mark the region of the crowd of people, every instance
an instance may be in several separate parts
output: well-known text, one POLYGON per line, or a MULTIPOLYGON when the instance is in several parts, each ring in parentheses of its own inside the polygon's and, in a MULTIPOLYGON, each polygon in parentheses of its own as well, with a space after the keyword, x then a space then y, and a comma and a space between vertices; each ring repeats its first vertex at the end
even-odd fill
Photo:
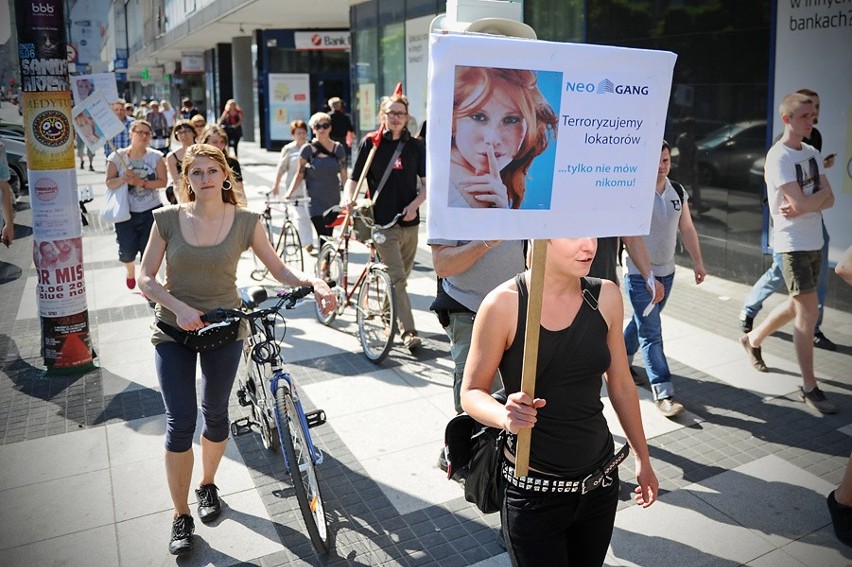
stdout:
MULTIPOLYGON (((678 235, 692 259, 695 285, 707 276, 685 186, 670 179, 671 147, 662 140, 649 235, 549 240, 544 286, 538 380, 535 398, 521 392, 520 377, 530 280, 524 241, 429 239, 438 286, 432 307, 451 342, 454 409, 510 434, 505 452, 502 533, 513 564, 565 564, 582 556, 584 565, 602 564, 612 534, 618 493, 617 469, 601 487, 586 494, 547 490, 607 469, 616 448, 603 415, 599 384, 602 378, 635 458, 636 502, 645 508, 655 502, 659 488, 645 441, 635 384, 642 382, 632 360, 640 352, 657 409, 669 419, 686 411, 676 396, 662 341, 661 314, 672 291, 678 235), (524 428, 535 428, 528 477, 514 477, 515 435, 524 428), (622 248, 626 251, 624 287, 633 312, 626 327, 617 270, 622 248), (508 401, 501 403, 490 394, 503 387, 508 401), (579 358, 560 356, 565 352, 583 353, 579 358)), ((198 315, 215 306, 235 306, 234 281, 239 254, 250 247, 282 284, 312 286, 326 312, 336 302, 325 281, 291 270, 275 255, 256 214, 248 211, 237 152, 243 117, 237 102, 229 100, 217 123, 209 124, 188 98, 178 110, 159 100, 131 108, 119 100, 112 106, 127 130, 112 140, 106 175, 108 191, 127 185, 132 218, 116 224, 119 259, 126 267, 126 286, 136 288, 136 258, 143 256, 139 286, 162 324, 191 332, 204 326, 198 315), (172 206, 166 208, 159 192, 169 187, 172 206), (164 283, 155 277, 164 259, 168 259, 164 283), (190 275, 200 271, 211 275, 202 282, 190 275)), ((310 251, 331 235, 329 211, 353 206, 360 177, 365 177, 377 224, 394 226, 373 229, 373 242, 391 277, 402 344, 415 353, 421 346, 406 288, 418 243, 419 207, 426 201, 426 141, 409 131, 408 99, 398 91, 381 101, 379 134, 361 138, 353 165, 348 163, 354 128, 339 99, 330 99, 329 110, 289 124, 293 141, 282 148, 271 192, 290 202, 302 241, 310 251)), ((785 131, 766 157, 766 177, 775 252, 771 279, 783 281, 791 297, 758 326, 752 327, 761 302, 745 301, 741 342, 754 369, 766 372, 760 345, 779 326, 794 320, 794 344, 802 372, 802 401, 826 414, 837 410, 819 389, 813 370, 813 346, 833 345, 820 331, 827 236, 820 212, 834 204, 816 137, 817 93, 803 91, 785 97, 780 109, 785 131)), ((525 196, 525 176, 533 159, 545 151, 555 132, 555 115, 536 88, 534 74, 459 66, 453 108, 449 206, 519 208, 525 196)), ((188 502, 197 399, 194 385, 196 353, 175 342, 169 333, 154 331, 156 362, 167 413, 166 470, 175 510, 169 550, 177 555, 191 549, 194 524, 188 502)), ((241 341, 202 354, 202 482, 197 490, 199 519, 210 522, 222 512, 214 476, 227 439, 227 399, 237 370, 241 341)), ((828 499, 835 525, 847 521, 852 535, 852 482, 847 481, 828 499)), ((442 449, 438 465, 446 470, 446 453, 442 449)))

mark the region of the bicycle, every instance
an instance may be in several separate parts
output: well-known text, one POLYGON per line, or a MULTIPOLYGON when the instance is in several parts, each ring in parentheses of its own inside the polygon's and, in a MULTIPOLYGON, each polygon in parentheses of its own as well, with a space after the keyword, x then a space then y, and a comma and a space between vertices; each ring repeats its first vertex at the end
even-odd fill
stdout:
MULTIPOLYGON (((309 202, 309 199, 286 200, 278 200, 272 199, 271 192, 264 192, 265 200, 265 207, 261 217, 268 238, 277 253, 287 265, 299 270, 304 270, 304 258, 301 240, 296 226, 290 217, 290 205, 297 206, 309 202), (273 211, 283 213, 284 218, 276 238, 274 234, 274 225, 272 217, 273 211)), ((253 280, 262 281, 268 274, 268 269, 261 264, 250 273, 253 280)), ((259 264, 255 258, 255 265, 259 264)))
POLYGON ((243 309, 217 309, 201 317, 203 321, 213 324, 227 324, 238 319, 246 319, 249 323, 250 335, 245 339, 243 353, 246 371, 244 376, 238 377, 237 400, 242 407, 251 407, 252 417, 239 418, 231 423, 231 432, 234 437, 242 435, 255 429, 259 430, 265 448, 275 451, 275 437, 283 451, 285 469, 291 478, 299 506, 311 541, 318 552, 325 555, 329 550, 329 531, 316 468, 323 462, 323 452, 314 445, 309 429, 324 424, 326 420, 325 412, 319 409, 305 414, 299 397, 295 379, 284 370, 279 341, 275 338, 275 325, 282 308, 292 309, 298 301, 314 291, 307 287, 277 293, 277 301, 274 306, 266 308, 259 307, 267 298, 266 289, 258 288, 240 289, 243 309))
POLYGON ((378 225, 358 214, 357 209, 344 217, 341 235, 328 241, 322 247, 316 264, 317 276, 328 282, 337 296, 338 304, 335 310, 326 315, 322 313, 321 306, 317 305, 316 316, 321 323, 328 326, 351 305, 357 292, 357 299, 355 303, 358 332, 363 352, 368 360, 377 364, 383 361, 390 351, 396 331, 396 308, 393 296, 393 285, 386 266, 380 262, 374 245, 369 235, 372 227, 388 229, 393 226, 403 215, 398 214, 387 225, 378 225), (355 283, 350 288, 348 275, 349 263, 349 242, 357 222, 357 238, 369 248, 369 257, 355 283))

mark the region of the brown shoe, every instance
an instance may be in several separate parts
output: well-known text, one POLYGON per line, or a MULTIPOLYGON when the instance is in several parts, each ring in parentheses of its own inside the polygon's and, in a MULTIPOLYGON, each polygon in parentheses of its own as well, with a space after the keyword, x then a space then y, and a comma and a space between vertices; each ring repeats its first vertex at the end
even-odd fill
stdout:
POLYGON ((744 334, 740 339, 740 342, 747 353, 751 364, 758 372, 768 372, 768 368, 762 358, 761 349, 760 347, 753 347, 749 341, 748 334, 744 334))

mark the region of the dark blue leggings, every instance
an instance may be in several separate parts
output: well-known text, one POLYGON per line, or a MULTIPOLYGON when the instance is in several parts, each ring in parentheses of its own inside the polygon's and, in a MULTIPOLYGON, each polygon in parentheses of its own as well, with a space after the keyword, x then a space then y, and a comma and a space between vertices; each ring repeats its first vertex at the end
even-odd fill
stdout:
POLYGON ((195 373, 197 356, 199 356, 202 374, 201 401, 204 424, 202 435, 209 440, 215 442, 225 441, 229 434, 229 418, 228 411, 229 399, 240 360, 243 341, 240 340, 213 350, 197 353, 175 342, 162 342, 155 347, 155 362, 160 386, 165 405, 167 418, 166 449, 172 452, 184 452, 191 449, 196 424, 198 408, 195 373))

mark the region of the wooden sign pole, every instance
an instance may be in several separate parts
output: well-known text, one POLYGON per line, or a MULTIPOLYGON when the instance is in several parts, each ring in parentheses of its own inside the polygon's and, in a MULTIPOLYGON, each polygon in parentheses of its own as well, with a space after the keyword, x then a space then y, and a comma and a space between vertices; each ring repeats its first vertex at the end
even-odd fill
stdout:
MULTIPOLYGON (((526 320, 521 386, 521 390, 532 398, 535 399, 535 385, 537 373, 538 353, 546 256, 547 252, 547 240, 534 240, 532 245, 531 272, 526 320)), ((529 465, 529 455, 532 429, 526 428, 520 430, 518 434, 515 456, 515 476, 519 477, 528 475, 529 465)))

